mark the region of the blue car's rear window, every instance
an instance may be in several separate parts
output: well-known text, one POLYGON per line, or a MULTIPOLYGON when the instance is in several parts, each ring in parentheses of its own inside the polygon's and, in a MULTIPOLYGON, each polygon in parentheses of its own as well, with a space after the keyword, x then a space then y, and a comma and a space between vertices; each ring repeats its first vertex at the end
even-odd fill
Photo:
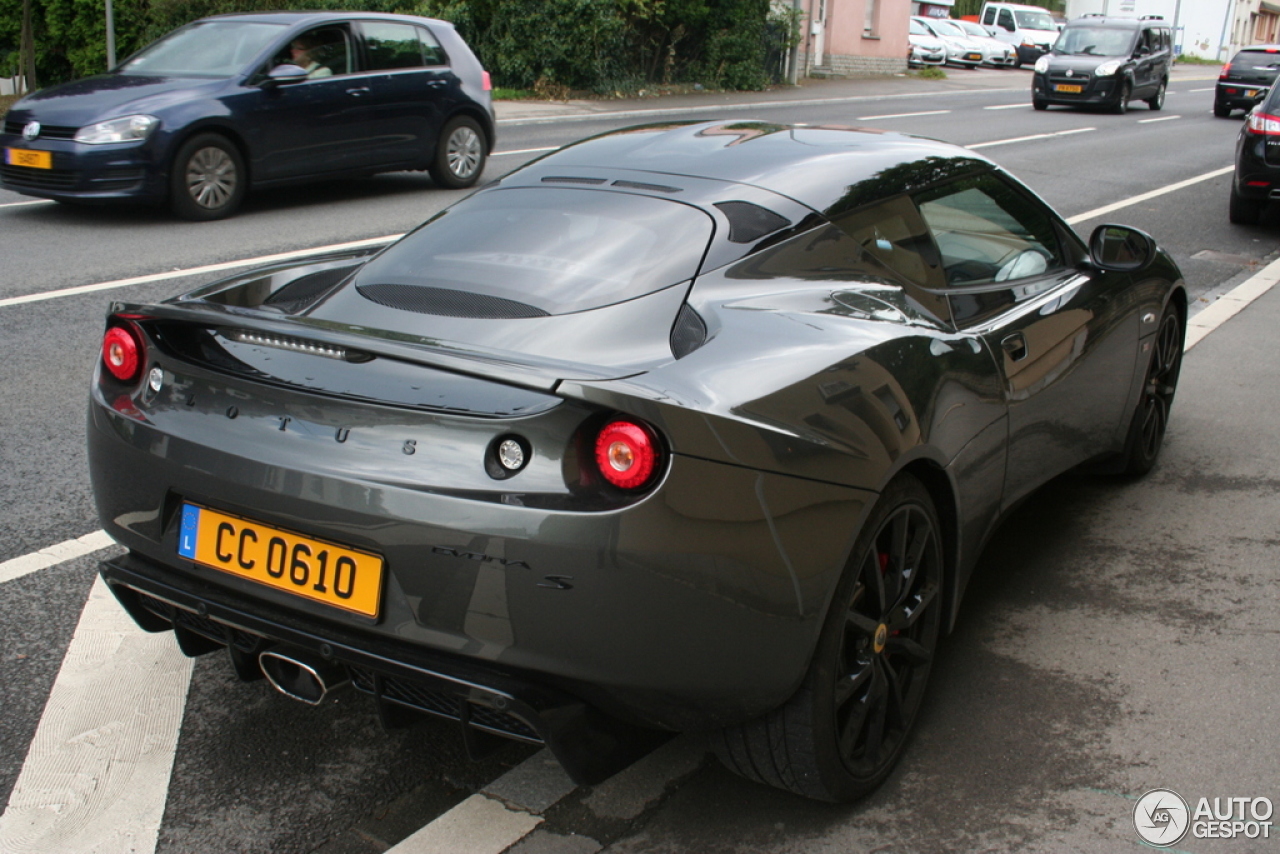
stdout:
POLYGON ((285 25, 256 21, 207 21, 195 23, 175 31, 147 47, 120 66, 118 70, 124 73, 161 76, 229 77, 241 71, 283 32, 285 25))
POLYGON ((537 314, 562 314, 609 305, 641 296, 694 277, 714 230, 713 220, 703 211, 675 201, 619 192, 560 188, 509 188, 480 193, 437 216, 365 265, 353 282, 359 290, 405 286, 478 295, 534 308, 537 314))

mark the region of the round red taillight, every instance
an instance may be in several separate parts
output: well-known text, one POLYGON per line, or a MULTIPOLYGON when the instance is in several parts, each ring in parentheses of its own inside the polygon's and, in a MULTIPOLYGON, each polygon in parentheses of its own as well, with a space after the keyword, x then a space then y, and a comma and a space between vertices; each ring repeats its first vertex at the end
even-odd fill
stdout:
POLYGON ((615 487, 630 490, 641 488, 650 483, 659 467, 661 452, 656 436, 650 428, 635 422, 624 420, 615 420, 606 424, 597 436, 595 444, 595 458, 597 467, 606 480, 615 487))
POLYGON ((114 326, 105 331, 102 347, 102 359, 107 370, 117 379, 123 382, 134 381, 139 375, 142 362, 142 345, 136 333, 126 327, 114 326))

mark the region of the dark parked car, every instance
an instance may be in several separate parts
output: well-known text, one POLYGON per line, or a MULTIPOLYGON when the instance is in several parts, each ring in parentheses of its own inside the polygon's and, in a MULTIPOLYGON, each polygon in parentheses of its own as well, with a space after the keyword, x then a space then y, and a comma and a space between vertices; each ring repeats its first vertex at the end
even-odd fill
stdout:
POLYGON ((1264 97, 1280 72, 1280 45, 1252 45, 1241 50, 1223 67, 1216 86, 1213 113, 1220 118, 1228 117, 1235 109, 1248 111, 1264 97))
POLYGON ((878 785, 900 754, 922 699, 940 637, 951 625, 984 541, 1010 510, 1040 484, 1086 461, 1135 474, 1150 469, 1161 446, 1179 370, 1187 298, 1177 266, 1142 232, 1100 225, 1087 245, 1039 198, 987 159, 957 147, 899 134, 728 120, 633 127, 562 148, 454 205, 382 252, 333 255, 244 274, 159 304, 114 304, 90 395, 88 438, 93 487, 102 523, 129 551, 102 564, 103 579, 143 628, 172 631, 188 655, 226 649, 235 670, 313 704, 346 679, 374 697, 386 721, 421 712, 459 720, 471 746, 486 733, 547 745, 579 782, 597 781, 633 756, 646 731, 713 730, 720 757, 742 775, 823 800, 850 800, 878 785))
POLYGON ((1085 15, 1069 21, 1051 51, 1035 61, 1032 87, 1033 107, 1043 111, 1050 105, 1099 106, 1124 114, 1132 100, 1145 100, 1151 110, 1160 110, 1163 106, 1173 59, 1171 29, 1161 18, 1151 16, 1140 18, 1111 18, 1095 15, 1085 15))
POLYGON ((1253 225, 1259 222, 1270 201, 1280 197, 1280 90, 1273 88, 1261 103, 1248 114, 1237 139, 1235 166, 1229 201, 1229 218, 1232 223, 1253 225))
POLYGON ((222 16, 196 21, 164 37, 105 74, 34 92, 16 103, 5 118, 1 140, 0 185, 11 191, 68 202, 90 203, 128 201, 171 205, 177 215, 197 221, 231 215, 249 189, 310 180, 400 170, 428 170, 439 185, 459 189, 476 183, 495 137, 488 73, 449 23, 424 18, 366 13, 271 13, 222 16))

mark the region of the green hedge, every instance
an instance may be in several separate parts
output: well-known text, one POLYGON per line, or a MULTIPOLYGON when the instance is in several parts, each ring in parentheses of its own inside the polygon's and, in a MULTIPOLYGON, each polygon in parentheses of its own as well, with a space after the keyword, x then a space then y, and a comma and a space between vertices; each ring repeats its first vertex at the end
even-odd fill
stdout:
MULTIPOLYGON (((759 89, 777 75, 776 58, 785 49, 790 27, 785 19, 770 17, 770 0, 361 0, 361 10, 425 15, 453 21, 492 74, 496 85, 516 89, 629 91, 651 83, 698 82, 709 88, 759 89)), ((46 85, 96 73, 106 69, 104 0, 31 0, 39 82, 46 85)), ((118 60, 124 58, 165 33, 189 21, 211 14, 288 8, 313 9, 351 9, 350 0, 113 0, 118 60)), ((0 74, 16 74, 23 0, 0 0, 0 74)))

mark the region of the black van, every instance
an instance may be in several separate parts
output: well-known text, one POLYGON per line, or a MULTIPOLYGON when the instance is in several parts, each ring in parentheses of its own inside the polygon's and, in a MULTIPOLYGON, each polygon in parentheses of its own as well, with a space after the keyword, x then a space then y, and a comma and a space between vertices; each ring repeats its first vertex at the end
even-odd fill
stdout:
POLYGON ((1123 18, 1085 15, 1068 22, 1051 51, 1036 61, 1032 86, 1034 109, 1043 110, 1052 104, 1101 106, 1123 115, 1132 100, 1144 100, 1152 110, 1162 109, 1173 58, 1171 29, 1161 17, 1123 18))

